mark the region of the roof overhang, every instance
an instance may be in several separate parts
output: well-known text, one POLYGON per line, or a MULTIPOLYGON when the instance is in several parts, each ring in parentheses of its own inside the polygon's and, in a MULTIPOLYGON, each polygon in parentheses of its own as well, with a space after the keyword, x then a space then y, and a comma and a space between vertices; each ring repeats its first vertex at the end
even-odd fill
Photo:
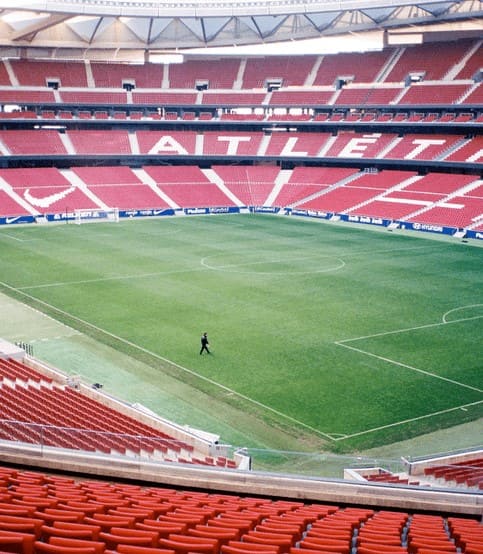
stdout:
POLYGON ((211 0, 207 2, 192 0, 125 1, 85 0, 0 0, 0 48, 3 55, 12 55, 32 49, 46 57, 68 57, 69 52, 75 57, 98 57, 103 52, 108 59, 148 56, 150 52, 168 52, 200 48, 268 44, 278 42, 369 33, 380 33, 384 35, 384 45, 426 41, 431 39, 444 40, 448 37, 483 36, 483 13, 481 0, 463 0, 442 2, 406 0, 329 0, 322 2, 318 0, 211 0))

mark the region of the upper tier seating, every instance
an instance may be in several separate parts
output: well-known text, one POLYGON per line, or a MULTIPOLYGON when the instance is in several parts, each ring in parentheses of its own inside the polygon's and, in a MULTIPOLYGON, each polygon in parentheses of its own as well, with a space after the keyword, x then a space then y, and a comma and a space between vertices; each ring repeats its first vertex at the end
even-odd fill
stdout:
POLYGON ((342 53, 335 55, 328 55, 324 56, 318 69, 313 84, 314 86, 325 85, 333 86, 337 79, 339 78, 357 83, 371 83, 375 81, 379 73, 394 53, 393 49, 389 49, 379 52, 351 53, 342 53))
POLYGON ((335 104, 340 105, 354 106, 355 105, 386 105, 391 104, 400 93, 402 89, 401 87, 370 87, 358 88, 343 87, 336 99, 335 104))
POLYGON ((75 130, 73 129, 66 132, 77 154, 94 154, 98 155, 107 154, 115 154, 119 155, 132 153, 127 130, 110 130, 109 132, 98 130, 75 130))
POLYGON ((398 105, 421 105, 434 104, 447 105, 456 104, 463 94, 468 91, 470 85, 462 84, 445 84, 439 83, 437 84, 415 84, 408 88, 405 94, 398 100, 398 105))
POLYGON ((203 134, 204 139, 203 146, 203 153, 206 155, 241 155, 256 156, 263 137, 263 132, 229 132, 225 133, 218 131, 208 131, 203 134))
MULTIPOLYGON (((352 83, 400 83, 408 80, 410 74, 415 73, 425 81, 443 80, 448 74, 448 79, 472 80, 481 66, 481 43, 469 39, 446 43, 430 43, 397 49, 389 48, 382 51, 359 53, 343 53, 320 56, 274 56, 267 57, 192 59, 187 57, 183 63, 164 65, 151 63, 141 64, 92 61, 88 65, 84 62, 48 60, 13 59, 5 60, 0 64, 0 86, 46 87, 48 81, 58 82, 60 97, 68 99, 73 92, 73 102, 79 92, 65 89, 119 89, 115 92, 123 97, 113 96, 111 103, 126 103, 126 93, 120 91, 124 86, 132 85, 134 104, 157 103, 161 106, 166 105, 161 100, 151 96, 156 90, 186 90, 193 91, 191 98, 196 97, 196 88, 206 91, 267 89, 267 79, 281 80, 281 88, 343 85, 350 88, 352 83)), ((179 104, 187 103, 182 95, 179 104)))
POLYGON ((20 86, 47 86, 47 80, 54 79, 59 80, 60 87, 88 87, 87 76, 85 65, 83 62, 65 61, 55 61, 21 60, 13 59, 9 61, 20 86))
POLYGON ((126 92, 116 91, 105 92, 101 91, 66 91, 62 90, 60 93, 61 102, 78 105, 85 104, 95 105, 104 104, 110 105, 117 104, 127 104, 127 97, 126 92))
POLYGON ((483 87, 481 81, 474 89, 471 93, 466 96, 462 102, 462 104, 483 104, 483 87))
POLYGON ((391 133, 358 133, 351 131, 340 131, 334 141, 323 154, 328 157, 351 158, 375 158, 386 149, 397 136, 391 133))
POLYGON ((464 138, 459 135, 439 135, 407 134, 398 141, 395 141, 389 151, 384 154, 384 158, 388 159, 425 160, 433 160, 443 155, 464 138))
POLYGON ((333 90, 306 90, 302 91, 282 90, 273 91, 271 95, 269 105, 272 106, 284 106, 288 107, 295 106, 310 106, 327 105, 334 92, 333 90))
POLYGON ((67 153, 64 145, 61 140, 58 132, 53 130, 38 129, 34 130, 4 130, 0 131, 0 141, 7 149, 11 155, 33 155, 44 154, 55 155, 67 153))
POLYGON ((192 131, 178 131, 174 130, 162 131, 148 131, 138 130, 136 133, 140 154, 196 154, 196 133, 192 131))
POLYGON ((271 134, 265 153, 266 156, 317 156, 330 136, 330 133, 298 133, 294 132, 286 133, 277 132, 271 134))
POLYGON ((12 85, 9 74, 5 65, 5 63, 3 60, 0 64, 0 86, 10 86, 12 85))
MULTIPOLYGON (((54 94, 52 90, 37 90, 39 91, 20 89, 2 89, 0 92, 0 104, 27 104, 38 103, 43 104, 55 102, 54 94)), ((24 111, 20 113, 23 115, 24 111)))
POLYGON ((283 87, 304 85, 315 64, 317 56, 272 56, 263 58, 247 58, 245 69, 243 76, 243 89, 265 88, 267 79, 281 79, 283 87))
POLYGON ((96 88, 122 88, 124 82, 130 83, 134 84, 136 88, 161 88, 163 76, 163 65, 149 63, 145 64, 127 64, 115 63, 91 62, 90 65, 96 88))
POLYGON ((438 80, 442 80, 451 68, 454 65, 460 61, 473 43, 473 41, 465 40, 455 42, 429 43, 410 47, 406 47, 404 51, 393 68, 385 78, 385 82, 401 82, 408 78, 410 73, 414 73, 423 74, 425 81, 438 80))
POLYGON ((235 82, 237 78, 240 67, 240 58, 229 58, 225 59, 197 60, 187 60, 181 64, 169 64, 169 87, 175 89, 179 88, 194 89, 198 85, 206 85, 210 89, 230 89, 235 88, 235 82))
POLYGON ((481 70, 481 62, 483 55, 483 42, 480 41, 479 45, 475 50, 455 77, 455 79, 472 79, 477 72, 477 71, 481 70))

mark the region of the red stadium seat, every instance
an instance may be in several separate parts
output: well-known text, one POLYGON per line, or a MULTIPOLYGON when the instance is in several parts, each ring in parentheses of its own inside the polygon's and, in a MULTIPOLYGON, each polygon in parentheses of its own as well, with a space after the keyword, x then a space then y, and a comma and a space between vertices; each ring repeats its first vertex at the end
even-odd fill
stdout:
POLYGON ((62 547, 73 548, 85 548, 85 547, 94 549, 95 554, 103 554, 105 549, 105 545, 103 542, 99 541, 86 540, 73 538, 62 537, 56 536, 52 536, 49 540, 49 544, 58 546, 62 547))
POLYGON ((123 554, 175 554, 174 550, 163 549, 159 548, 145 547, 133 545, 119 544, 117 547, 116 552, 123 554))
POLYGON ((0 515, 0 530, 7 530, 25 533, 32 533, 38 539, 41 535, 41 528, 44 523, 41 519, 18 516, 14 516, 0 515))
POLYGON ((0 548, 9 552, 14 552, 22 554, 34 554, 34 544, 35 538, 33 534, 24 533, 2 530, 0 530, 0 548))
POLYGON ((91 534, 92 540, 98 540, 98 537, 101 530, 101 526, 92 525, 85 523, 69 522, 57 521, 53 521, 53 527, 62 530, 72 531, 74 536, 76 531, 81 530, 88 530, 91 534))
POLYGON ((55 526, 51 526, 43 525, 41 529, 41 537, 44 541, 49 542, 50 537, 55 536, 63 537, 68 538, 75 538, 80 539, 93 540, 93 531, 86 529, 61 529, 55 526))
POLYGON ((37 540, 34 544, 36 554, 43 554, 41 553, 50 554, 96 554, 97 552, 95 546, 75 547, 70 547, 62 545, 55 545, 38 541, 37 540))

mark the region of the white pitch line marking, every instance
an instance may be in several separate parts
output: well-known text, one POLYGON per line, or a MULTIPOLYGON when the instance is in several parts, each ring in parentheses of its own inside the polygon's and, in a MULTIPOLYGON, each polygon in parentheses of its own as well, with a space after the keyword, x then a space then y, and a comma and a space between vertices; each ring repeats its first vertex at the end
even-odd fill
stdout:
POLYGON ((353 338, 340 340, 334 343, 343 346, 346 344, 344 343, 352 342, 394 334, 397 334, 407 332, 439 326, 443 325, 447 325, 464 322, 483 318, 483 314, 470 317, 451 321, 445 321, 406 328, 383 332, 371 334, 372 335, 361 336, 353 338))
MULTIPOLYGON (((483 307, 483 304, 473 304, 471 305, 463 306, 455 308, 443 314, 442 321, 444 324, 451 323, 454 321, 458 322, 459 320, 447 321, 447 316, 452 313, 460 311, 477 307, 483 307)), ((483 317, 483 316, 475 316, 478 317, 483 317)))
POLYGON ((0 236, 4 236, 13 240, 20 242, 29 242, 37 240, 41 240, 36 238, 26 239, 19 238, 2 231, 0 234, 0 236))
POLYGON ((6 288, 19 293, 45 306, 82 324, 108 336, 137 350, 169 364, 214 386, 219 388, 227 393, 231 394, 278 416, 284 419, 302 427, 328 440, 334 440, 331 436, 275 409, 240 393, 232 389, 181 365, 155 353, 132 342, 107 331, 52 305, 28 294, 21 290, 0 281, 0 284, 6 288))
POLYGON ((335 344, 342 346, 346 348, 357 352, 389 363, 416 372, 420 373, 433 378, 448 382, 454 385, 469 389, 478 392, 483 392, 483 390, 473 386, 462 383, 433 373, 395 360, 382 356, 345 344, 338 343, 336 342, 335 344))
POLYGON ((199 271, 206 270, 206 268, 194 267, 195 268, 155 272, 141 274, 121 275, 119 276, 103 277, 73 281, 59 282, 48 283, 37 285, 31 285, 12 289, 14 290, 23 291, 28 290, 55 287, 86 284, 114 281, 131 280, 139 278, 145 278, 182 273, 196 272, 199 271))
MULTIPOLYGON (((474 316, 451 321, 446 320, 447 315, 454 312, 462 309, 482 306, 482 304, 476 304, 453 309, 447 312, 443 316, 441 322, 379 333, 355 338, 336 341, 335 344, 368 356, 374 357, 383 361, 438 379, 478 392, 483 392, 481 389, 455 381, 397 361, 348 345, 347 343, 351 342, 394 334, 402 333, 422 329, 481 319, 483 315, 479 316, 474 316)), ((432 413, 370 429, 338 438, 335 433, 331 434, 335 441, 343 440, 389 428, 451 412, 458 410, 467 411, 468 407, 481 404, 483 401, 478 401, 473 403, 462 405, 432 413)))
MULTIPOLYGON (((277 264, 286 263, 287 261, 294 262, 317 259, 317 256, 306 256, 302 258, 294 258, 271 260, 263 260, 242 262, 237 264, 229 264, 218 266, 213 266, 207 263, 207 260, 215 256, 210 256, 202 259, 200 262, 202 266, 208 269, 216 271, 224 271, 241 267, 253 266, 265 264, 277 264)), ((328 259, 337 261, 337 266, 321 269, 315 269, 308 271, 303 270, 297 271, 284 271, 280 272, 274 271, 259 272, 255 271, 242 271, 238 270, 231 273, 265 274, 272 275, 293 275, 321 273, 335 271, 343 268, 347 264, 340 258, 329 256, 322 256, 318 259, 328 259)))
POLYGON ((381 426, 348 435, 342 438, 338 438, 334 439, 336 441, 348 439, 378 431, 389 428, 398 426, 428 418, 458 410, 467 410, 467 408, 472 406, 476 406, 483 403, 483 400, 467 404, 450 408, 436 412, 424 415, 381 426))

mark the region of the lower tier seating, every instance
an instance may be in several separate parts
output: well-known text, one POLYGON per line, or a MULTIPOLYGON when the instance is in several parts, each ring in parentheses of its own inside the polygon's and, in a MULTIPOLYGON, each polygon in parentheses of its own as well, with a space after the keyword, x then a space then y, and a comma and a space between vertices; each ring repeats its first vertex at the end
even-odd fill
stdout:
POLYGON ((135 169, 123 166, 56 168, 22 168, 0 169, 0 195, 5 199, 0 204, 0 217, 32 216, 71 213, 77 209, 103 209, 116 207, 122 210, 146 210, 262 206, 341 213, 459 228, 477 229, 483 222, 483 183, 475 174, 429 173, 420 176, 416 172, 398 170, 362 171, 353 167, 296 167, 292 169, 281 169, 275 164, 263 165, 213 165, 210 170, 195 166, 145 166, 135 169))
POLYGON ((160 460, 233 468, 237 467, 233 460, 222 457, 214 458, 198 453, 194 446, 169 434, 169 433, 127 414, 85 394, 80 390, 53 380, 20 361, 0 358, 0 440, 11 441, 95 453, 149 457, 160 460))
POLYGON ((210 554, 405 554, 480 554, 483 550, 483 525, 475 518, 410 512, 337 505, 188 490, 110 481, 76 478, 0 466, 0 547, 3 552, 81 554, 187 554, 191 552, 210 554))

